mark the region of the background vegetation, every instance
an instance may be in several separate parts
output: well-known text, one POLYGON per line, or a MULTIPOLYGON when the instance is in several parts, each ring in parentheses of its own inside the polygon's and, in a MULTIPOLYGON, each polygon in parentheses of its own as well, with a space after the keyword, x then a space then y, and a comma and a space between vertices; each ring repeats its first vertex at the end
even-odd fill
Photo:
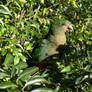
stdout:
POLYGON ((92 92, 92 1, 90 0, 0 0, 0 92, 92 92), (44 36, 48 33, 50 25, 50 21, 56 16, 62 18, 64 18, 63 17, 72 22, 74 29, 74 30, 71 35, 67 34, 67 40, 66 47, 61 59, 56 56, 50 61, 57 61, 55 65, 49 70, 45 70, 41 71, 36 67, 29 67, 27 63, 27 61, 31 61, 31 53, 34 47, 37 42, 38 41, 44 38, 44 36))

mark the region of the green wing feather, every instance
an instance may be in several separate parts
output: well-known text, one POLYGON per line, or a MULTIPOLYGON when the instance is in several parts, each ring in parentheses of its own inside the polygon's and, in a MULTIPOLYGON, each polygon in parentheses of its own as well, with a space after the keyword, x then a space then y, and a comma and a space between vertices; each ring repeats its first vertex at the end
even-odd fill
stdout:
POLYGON ((64 19, 54 19, 56 20, 52 21, 52 26, 51 24, 50 32, 48 34, 47 38, 42 40, 42 41, 39 46, 35 47, 33 51, 32 56, 35 61, 36 62, 40 62, 49 57, 50 56, 55 55, 53 54, 57 54, 60 52, 56 50, 58 49, 57 48, 60 46, 65 44, 66 42, 66 38, 65 33, 67 28, 71 23, 68 21, 64 19))
POLYGON ((33 58, 35 61, 36 62, 44 60, 44 59, 46 56, 47 48, 48 42, 45 38, 44 40, 41 40, 43 41, 39 44, 40 45, 34 48, 34 52, 32 54, 33 58))

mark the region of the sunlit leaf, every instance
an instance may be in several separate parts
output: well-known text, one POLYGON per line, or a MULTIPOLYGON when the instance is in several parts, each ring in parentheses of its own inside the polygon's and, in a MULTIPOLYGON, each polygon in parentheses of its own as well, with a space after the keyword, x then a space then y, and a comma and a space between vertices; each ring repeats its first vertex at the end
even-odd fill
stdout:
POLYGON ((8 73, 0 72, 0 79, 5 78, 3 77, 8 77, 10 75, 6 74, 8 73))
POLYGON ((85 75, 78 78, 76 80, 75 84, 79 84, 85 80, 90 79, 91 81, 92 77, 92 74, 88 74, 90 75, 85 75))
POLYGON ((44 0, 40 0, 42 4, 44 4, 44 0))
POLYGON ((58 85, 54 91, 55 92, 60 92, 60 85, 58 85))
POLYGON ((37 78, 31 78, 25 85, 25 87, 29 85, 36 85, 36 83, 48 83, 46 79, 45 81, 45 79, 40 77, 35 77, 37 78))
POLYGON ((7 7, 3 5, 0 5, 0 14, 12 15, 11 14, 11 13, 7 7))
POLYGON ((28 66, 26 62, 19 62, 18 64, 13 66, 11 74, 11 78, 12 76, 16 76, 14 75, 19 73, 21 69, 29 67, 28 66))
POLYGON ((23 77, 24 77, 29 74, 32 75, 38 71, 40 69, 37 67, 32 67, 25 69, 19 76, 17 80, 17 81, 23 77))
POLYGON ((31 91, 32 92, 54 92, 54 90, 49 88, 40 88, 36 89, 31 91))
POLYGON ((0 84, 0 89, 3 89, 15 87, 16 89, 17 85, 12 82, 3 82, 1 83, 0 84))
POLYGON ((0 19, 0 23, 4 26, 4 22, 0 19))
POLYGON ((15 55, 14 61, 14 65, 18 64, 20 59, 20 57, 16 56, 15 55))
POLYGON ((4 63, 5 66, 9 66, 13 61, 13 55, 9 53, 6 55, 3 65, 4 63))
POLYGON ((18 53, 18 54, 22 61, 26 62, 26 58, 22 53, 18 53))
POLYGON ((20 67, 20 69, 27 68, 27 66, 28 66, 26 62, 20 62, 14 67, 18 68, 16 67, 20 67))
POLYGON ((65 73, 63 72, 67 72, 71 71, 71 66, 70 65, 66 67, 62 70, 61 71, 61 72, 65 73))
POLYGON ((21 92, 21 90, 17 89, 13 89, 9 90, 9 92, 21 92))

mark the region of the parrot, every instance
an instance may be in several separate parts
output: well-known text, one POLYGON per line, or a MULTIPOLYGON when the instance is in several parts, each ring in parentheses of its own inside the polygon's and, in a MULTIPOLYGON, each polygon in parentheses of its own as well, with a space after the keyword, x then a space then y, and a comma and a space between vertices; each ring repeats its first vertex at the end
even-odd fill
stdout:
POLYGON ((41 63, 43 67, 44 65, 40 62, 42 62, 46 59, 54 55, 62 53, 62 47, 65 45, 66 41, 66 32, 67 32, 71 33, 73 29, 72 24, 71 22, 63 18, 62 19, 57 18, 53 19, 53 20, 48 33, 46 37, 40 41, 40 43, 36 45, 36 48, 35 46, 32 53, 32 57, 33 61, 32 63, 37 65, 36 66, 38 65, 38 68, 40 66, 41 68, 41 63))

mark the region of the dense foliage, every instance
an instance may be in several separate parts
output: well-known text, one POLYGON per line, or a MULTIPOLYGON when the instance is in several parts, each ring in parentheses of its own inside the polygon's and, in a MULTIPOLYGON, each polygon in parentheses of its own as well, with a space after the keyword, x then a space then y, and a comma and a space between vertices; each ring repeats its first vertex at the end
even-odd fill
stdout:
POLYGON ((37 92, 92 92, 92 1, 90 0, 0 0, 0 92, 25 92, 37 92), (41 71, 40 72, 38 67, 29 67, 27 63, 27 62, 31 62, 31 53, 36 43, 45 37, 46 34, 48 33, 51 22, 56 16, 60 18, 65 18, 73 23, 74 31, 70 34, 66 34, 67 36, 67 40, 66 47, 61 57, 55 56, 51 59, 50 60, 54 62, 55 61, 56 62, 51 69, 41 71))

